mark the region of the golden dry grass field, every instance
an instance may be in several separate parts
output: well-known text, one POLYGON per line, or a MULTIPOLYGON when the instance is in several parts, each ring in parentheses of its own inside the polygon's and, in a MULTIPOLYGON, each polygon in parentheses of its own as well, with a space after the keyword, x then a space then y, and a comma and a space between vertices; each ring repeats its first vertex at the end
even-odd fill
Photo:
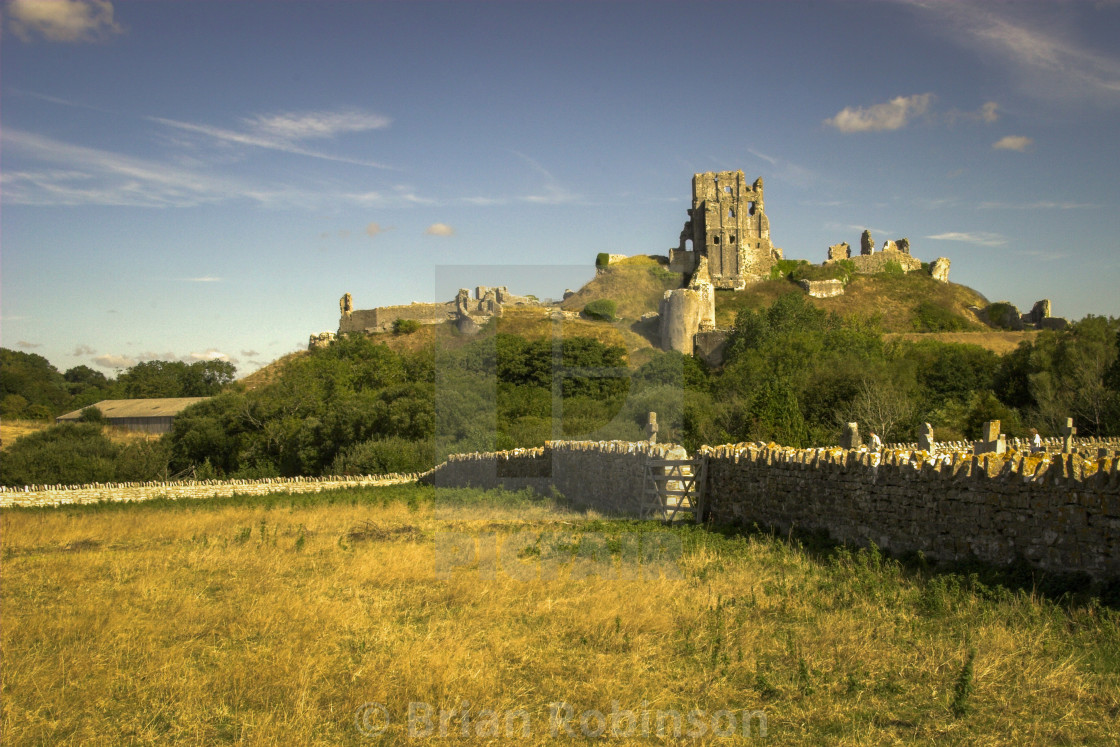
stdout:
POLYGON ((0 423, 0 448, 8 448, 20 437, 48 428, 54 422, 38 420, 3 419, 0 423))
POLYGON ((956 576, 924 576, 870 552, 809 551, 786 539, 598 518, 519 494, 398 487, 313 495, 2 512, 2 727, 4 744, 587 744, 1114 744, 1120 715, 1120 630, 1116 611, 1095 604, 1061 605, 1024 593, 992 589, 956 576), (626 549, 652 545, 665 552, 660 560, 639 565, 626 549))

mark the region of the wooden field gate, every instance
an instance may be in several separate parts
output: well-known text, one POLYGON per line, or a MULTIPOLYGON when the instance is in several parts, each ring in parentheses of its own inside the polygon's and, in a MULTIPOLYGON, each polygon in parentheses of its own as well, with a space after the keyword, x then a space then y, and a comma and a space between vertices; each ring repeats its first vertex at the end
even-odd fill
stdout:
POLYGON ((645 486, 642 509, 642 518, 659 518, 667 523, 675 521, 682 512, 697 522, 703 521, 704 511, 703 488, 706 476, 706 459, 647 459, 645 470, 645 486))

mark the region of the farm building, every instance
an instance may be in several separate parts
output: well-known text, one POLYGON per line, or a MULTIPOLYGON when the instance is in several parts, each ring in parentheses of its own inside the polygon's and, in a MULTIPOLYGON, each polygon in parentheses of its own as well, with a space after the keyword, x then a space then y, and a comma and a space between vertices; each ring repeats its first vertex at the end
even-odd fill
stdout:
MULTIPOLYGON (((183 397, 179 398, 157 398, 104 400, 91 405, 99 410, 112 426, 121 427, 131 430, 159 434, 169 432, 175 416, 189 406, 208 399, 208 397, 183 397)), ((61 423, 78 421, 83 410, 76 410, 57 417, 56 422, 61 423)))

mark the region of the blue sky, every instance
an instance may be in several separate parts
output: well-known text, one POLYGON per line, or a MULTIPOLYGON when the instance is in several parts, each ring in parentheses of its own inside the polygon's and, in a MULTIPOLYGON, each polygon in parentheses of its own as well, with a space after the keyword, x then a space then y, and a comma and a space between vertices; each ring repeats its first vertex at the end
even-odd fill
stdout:
POLYGON ((703 3, 573 2, 265 2, 10 0, 0 9, 0 228, 3 346, 43 354, 61 369, 84 363, 110 371, 142 359, 229 357, 243 375, 337 326, 339 296, 350 291, 357 308, 431 300, 448 285, 512 284, 510 290, 554 297, 592 277, 596 252, 665 254, 680 234, 695 172, 739 169, 764 179, 772 239, 790 257, 822 262, 829 246, 871 229, 877 242, 905 236, 921 259, 951 258, 951 279, 1024 308, 1049 297, 1058 316, 1120 315, 1120 2, 977 3, 924 1, 703 3))

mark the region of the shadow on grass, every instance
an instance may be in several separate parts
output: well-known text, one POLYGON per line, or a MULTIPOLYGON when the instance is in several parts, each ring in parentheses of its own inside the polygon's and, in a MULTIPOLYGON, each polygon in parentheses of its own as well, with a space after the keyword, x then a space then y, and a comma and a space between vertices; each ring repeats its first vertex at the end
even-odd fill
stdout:
POLYGON ((998 600, 1016 592, 1032 594, 1064 607, 1073 608, 1098 605, 1120 611, 1120 577, 1097 581, 1084 572, 1058 572, 1041 569, 1021 557, 1011 564, 994 564, 974 558, 956 561, 939 561, 920 552, 893 553, 874 546, 863 548, 834 540, 827 530, 782 530, 777 527, 708 523, 704 528, 709 532, 730 539, 740 537, 763 536, 801 550, 818 562, 833 562, 842 555, 868 550, 897 562, 904 576, 925 584, 934 579, 948 580, 962 589, 985 599, 998 600))

